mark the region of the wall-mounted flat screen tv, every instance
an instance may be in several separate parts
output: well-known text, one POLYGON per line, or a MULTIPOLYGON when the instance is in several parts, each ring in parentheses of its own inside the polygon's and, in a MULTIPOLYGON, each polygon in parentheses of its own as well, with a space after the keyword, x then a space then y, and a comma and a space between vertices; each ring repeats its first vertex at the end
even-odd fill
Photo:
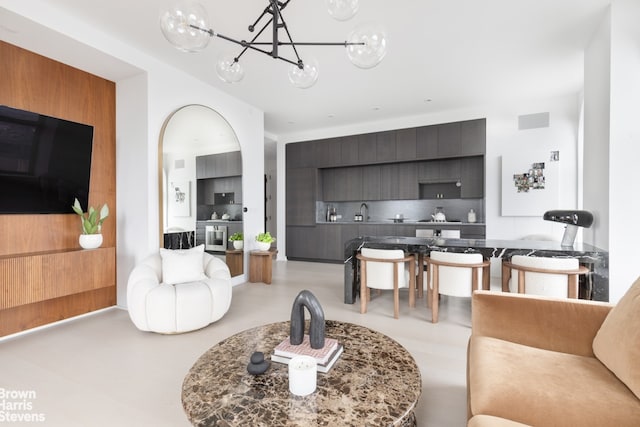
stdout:
POLYGON ((87 206, 89 191, 93 137, 93 126, 74 122, 0 105, 0 214, 24 214, 73 213, 71 207, 76 197, 85 210, 87 206))

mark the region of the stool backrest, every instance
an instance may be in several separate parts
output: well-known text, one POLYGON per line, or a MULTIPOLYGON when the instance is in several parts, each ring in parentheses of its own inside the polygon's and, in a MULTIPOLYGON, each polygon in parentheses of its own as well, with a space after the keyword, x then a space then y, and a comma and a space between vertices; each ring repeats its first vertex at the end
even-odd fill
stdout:
MULTIPOLYGON (((367 287, 377 289, 393 289, 393 271, 394 265, 398 272, 398 288, 408 287, 408 267, 406 267, 406 263, 378 262, 367 260, 365 264, 367 269, 366 273, 367 281, 367 287)), ((376 259, 401 259, 405 258, 404 250, 398 249, 391 250, 383 249, 361 248, 361 255, 367 258, 376 259)))

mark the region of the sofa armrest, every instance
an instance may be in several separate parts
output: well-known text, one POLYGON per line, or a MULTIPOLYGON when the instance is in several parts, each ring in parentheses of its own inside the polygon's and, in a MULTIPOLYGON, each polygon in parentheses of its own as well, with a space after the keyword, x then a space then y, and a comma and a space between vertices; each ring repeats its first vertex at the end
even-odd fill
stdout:
POLYGON ((603 321, 613 306, 612 304, 591 301, 571 299, 558 299, 531 295, 476 291, 472 298, 472 334, 492 337, 538 348, 586 356, 593 356, 592 342, 603 321))

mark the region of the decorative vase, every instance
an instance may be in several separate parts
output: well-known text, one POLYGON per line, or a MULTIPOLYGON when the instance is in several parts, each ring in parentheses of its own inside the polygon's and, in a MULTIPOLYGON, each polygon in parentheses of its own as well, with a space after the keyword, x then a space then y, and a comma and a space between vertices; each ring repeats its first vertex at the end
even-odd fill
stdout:
POLYGON ((234 242, 233 240, 233 245, 234 249, 238 250, 242 250, 243 248, 243 241, 241 240, 235 240, 234 242))
POLYGON ((267 251, 270 249, 271 243, 269 242, 264 242, 256 241, 256 245, 258 249, 259 250, 263 251, 267 251))
POLYGON ((87 249, 94 249, 100 247, 103 241, 103 237, 102 234, 81 234, 79 237, 79 243, 82 248, 87 249))

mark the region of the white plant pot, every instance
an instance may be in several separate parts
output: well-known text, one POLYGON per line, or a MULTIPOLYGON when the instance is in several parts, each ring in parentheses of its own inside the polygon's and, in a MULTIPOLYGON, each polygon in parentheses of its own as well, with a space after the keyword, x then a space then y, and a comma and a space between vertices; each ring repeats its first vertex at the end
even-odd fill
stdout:
POLYGON ((243 241, 241 240, 236 240, 232 242, 233 244, 234 249, 238 250, 242 250, 243 248, 243 241))
POLYGON ((103 238, 102 234, 81 234, 79 237, 79 243, 82 248, 87 249, 93 249, 97 248, 101 246, 103 242, 103 238))
POLYGON ((262 242, 256 241, 256 245, 257 249, 263 251, 267 251, 270 249, 271 243, 267 242, 262 242))

